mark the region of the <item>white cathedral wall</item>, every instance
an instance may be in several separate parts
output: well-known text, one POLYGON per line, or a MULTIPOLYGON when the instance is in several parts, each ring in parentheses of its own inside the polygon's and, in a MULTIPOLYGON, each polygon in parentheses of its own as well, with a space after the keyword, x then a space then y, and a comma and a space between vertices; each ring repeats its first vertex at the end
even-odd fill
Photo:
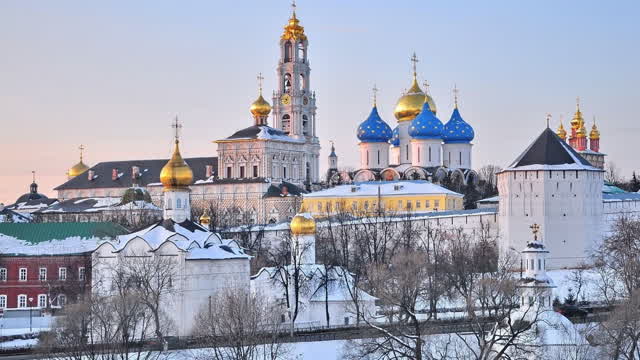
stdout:
POLYGON ((451 169, 456 169, 460 168, 465 169, 472 169, 472 144, 468 143, 445 143, 443 146, 443 165, 451 169))
POLYGON ((441 154, 442 142, 440 139, 412 139, 410 145, 412 158, 411 162, 413 166, 428 167, 436 167, 442 164, 441 154))
POLYGON ((385 142, 360 142, 358 146, 360 150, 360 169, 383 169, 389 167, 389 144, 385 142))
POLYGON ((400 144, 399 143, 400 155, 399 164, 411 164, 412 160, 412 151, 410 143, 411 142, 411 138, 408 132, 408 130, 411 124, 411 121, 402 121, 398 123, 399 136, 400 144))
POLYGON ((400 163, 400 146, 390 146, 390 165, 399 165, 400 163))
POLYGON ((603 176, 601 172, 558 170, 556 171, 504 171, 498 175, 499 209, 502 251, 520 251, 531 237, 530 225, 537 223, 541 228, 541 237, 551 254, 549 258, 549 268, 557 268, 575 266, 585 260, 585 256, 602 238, 602 188, 603 176))

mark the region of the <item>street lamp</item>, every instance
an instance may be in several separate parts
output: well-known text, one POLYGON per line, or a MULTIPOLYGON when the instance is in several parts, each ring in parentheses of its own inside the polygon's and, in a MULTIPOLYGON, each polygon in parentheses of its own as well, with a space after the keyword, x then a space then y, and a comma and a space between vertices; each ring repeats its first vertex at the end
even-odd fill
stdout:
POLYGON ((32 309, 33 297, 29 297, 28 299, 29 303, 30 321, 30 334, 32 331, 32 309))

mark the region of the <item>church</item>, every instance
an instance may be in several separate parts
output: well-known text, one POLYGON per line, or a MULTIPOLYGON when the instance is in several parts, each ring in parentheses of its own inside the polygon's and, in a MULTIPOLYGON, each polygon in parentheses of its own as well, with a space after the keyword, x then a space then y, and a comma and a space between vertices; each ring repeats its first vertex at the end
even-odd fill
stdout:
MULTIPOLYGON (((434 101, 427 90, 422 90, 418 84, 416 63, 419 61, 414 53, 411 59, 413 63, 413 78, 409 89, 398 99, 394 112, 398 124, 393 130, 379 115, 376 99, 377 88, 373 88, 374 100, 370 115, 357 127, 357 134, 360 157, 359 169, 351 172, 337 170, 337 157, 333 152, 329 159, 329 172, 327 176, 327 182, 333 185, 370 181, 425 180, 440 184, 446 179, 461 185, 476 184, 478 180, 477 174, 472 168, 472 141, 475 136, 473 127, 462 118, 458 104, 457 89, 454 89, 455 105, 449 120, 444 124, 437 116, 437 109, 434 101)), ((425 89, 429 86, 425 82, 425 89)))
MULTIPOLYGON (((280 57, 276 69, 278 87, 274 90, 272 100, 273 106, 266 101, 262 94, 262 75, 258 76, 259 92, 257 100, 252 103, 249 109, 253 118, 248 126, 225 138, 213 141, 217 146, 217 156, 189 158, 184 159, 193 171, 194 181, 190 188, 194 208, 200 209, 215 206, 226 210, 235 208, 241 218, 256 223, 278 222, 292 219, 299 207, 302 193, 319 188, 320 179, 319 164, 320 143, 316 133, 316 96, 311 87, 311 71, 309 59, 309 40, 294 8, 279 40, 280 57)), ((68 180, 55 188, 60 201, 79 198, 96 197, 121 197, 129 187, 143 187, 149 192, 155 204, 162 206, 163 192, 160 180, 160 172, 167 159, 151 159, 102 162, 90 167, 84 163, 81 146, 80 161, 68 170, 68 180)), ((181 126, 176 120, 176 129, 181 126)))

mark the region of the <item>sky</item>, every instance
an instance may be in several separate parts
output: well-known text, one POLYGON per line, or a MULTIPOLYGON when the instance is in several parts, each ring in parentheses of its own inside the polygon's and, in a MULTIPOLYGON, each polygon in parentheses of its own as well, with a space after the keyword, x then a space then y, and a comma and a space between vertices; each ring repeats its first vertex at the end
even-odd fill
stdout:
MULTIPOLYGON (((183 124, 181 149, 184 157, 216 156, 216 145, 211 143, 253 123, 248 107, 257 96, 257 74, 263 72, 265 93, 270 94, 275 85, 279 38, 290 15, 290 3, 285 0, 206 1, 116 0, 106 2, 1 0, 0 6, 0 201, 9 204, 27 190, 35 169, 40 192, 55 197, 54 187, 66 181, 66 171, 78 161, 79 144, 86 146, 85 160, 90 166, 102 161, 167 158, 171 151, 171 121, 177 114, 183 124)), ((322 171, 326 170, 329 140, 335 141, 340 166, 358 166, 356 127, 370 114, 373 84, 379 88, 378 105, 381 117, 394 127, 393 108, 402 91, 411 85, 411 53, 417 53, 419 81, 428 80, 442 122, 449 120, 453 106, 452 88, 457 84, 461 114, 475 129, 473 164, 477 168, 485 164, 509 165, 545 127, 546 113, 552 114, 551 124, 555 128, 563 115, 565 128, 573 114, 578 95, 589 130, 594 115, 602 135, 601 150, 627 176, 638 169, 634 147, 640 134, 636 109, 640 76, 640 26, 637 20, 640 1, 479 1, 297 0, 297 13, 309 39, 309 56, 312 69, 310 83, 317 96, 317 130, 321 143, 322 171)))

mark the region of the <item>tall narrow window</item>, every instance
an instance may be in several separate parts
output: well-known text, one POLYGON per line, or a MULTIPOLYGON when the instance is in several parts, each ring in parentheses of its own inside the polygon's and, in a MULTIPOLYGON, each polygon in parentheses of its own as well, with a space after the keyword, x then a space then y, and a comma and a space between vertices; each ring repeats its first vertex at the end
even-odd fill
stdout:
POLYGON ((67 279, 67 268, 63 267, 60 267, 59 270, 59 280, 64 281, 67 279))
POLYGON ((258 177, 258 167, 259 166, 255 165, 253 167, 253 177, 258 177))
POLYGON ((231 178, 232 176, 232 167, 230 166, 227 167, 227 172, 226 176, 227 178, 231 178))
POLYGON ((431 162, 432 160, 432 150, 430 146, 429 145, 428 152, 428 161, 431 162))
POLYGON ((7 306, 7 296, 5 295, 0 295, 0 309, 5 309, 7 306))
POLYGON ((406 160, 409 160, 409 156, 408 151, 409 153, 408 149, 409 151, 409 145, 406 145, 405 151, 406 153, 406 160))
POLYGON ((285 44, 284 55, 284 63, 291 62, 292 54, 292 46, 290 42, 286 42, 285 44))
POLYGON ((285 165, 283 168, 283 178, 286 179, 287 177, 287 169, 285 165))
POLYGON ((176 201, 176 208, 179 209, 182 207, 182 203, 180 198, 179 197, 176 201))
POLYGON ((26 308, 27 306, 27 295, 18 295, 17 302, 18 308, 26 308))
POLYGON ((45 294, 39 294, 38 297, 38 304, 37 306, 41 308, 46 308, 47 306, 47 295, 45 294))
POLYGON ((39 269, 39 281, 46 281, 47 277, 47 269, 46 267, 42 267, 40 268, 39 269))
POLYGON ((244 166, 240 166, 240 178, 244 178, 245 176, 245 168, 244 166))
POLYGON ((461 167, 462 163, 462 152, 459 152, 459 164, 461 167))
POLYGON ((62 294, 61 294, 59 295, 58 296, 58 304, 60 307, 64 307, 66 305, 67 301, 66 295, 62 294))
POLYGON ((366 164, 368 168, 369 165, 369 152, 367 149, 366 154, 366 164))
POLYGON ((378 150, 377 153, 377 164, 380 165, 380 150, 378 150))
POLYGON ((19 281, 27 281, 27 268, 20 268, 19 271, 19 281))
POLYGON ((85 281, 86 276, 85 271, 85 267, 79 267, 78 270, 78 277, 79 281, 85 281))
POLYGON ((417 153, 418 161, 419 163, 421 160, 421 150, 419 146, 417 149, 418 155, 417 153))
POLYGON ((7 279, 7 269, 5 268, 0 268, 0 281, 6 281, 7 279))

